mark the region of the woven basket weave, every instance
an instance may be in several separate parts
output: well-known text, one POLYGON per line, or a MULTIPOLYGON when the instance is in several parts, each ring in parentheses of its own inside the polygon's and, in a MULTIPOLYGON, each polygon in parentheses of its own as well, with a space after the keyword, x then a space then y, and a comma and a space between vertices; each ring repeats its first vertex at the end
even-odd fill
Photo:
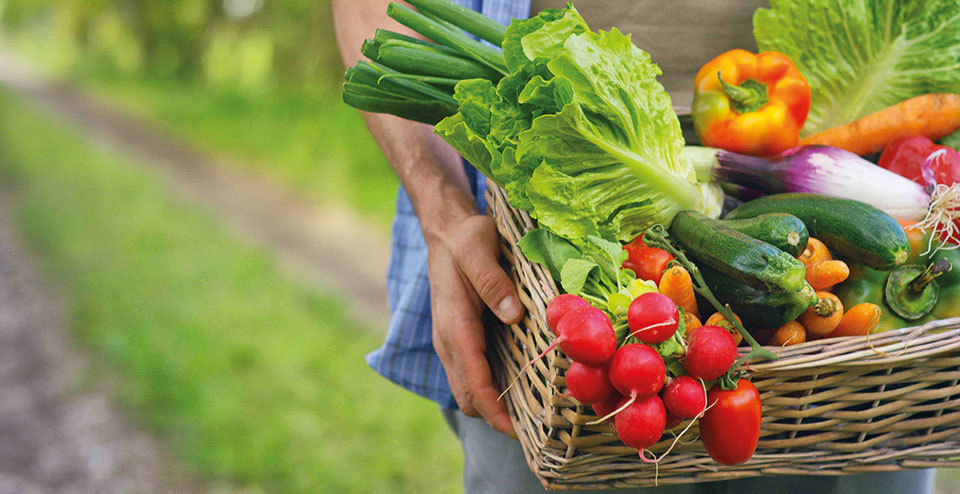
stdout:
MULTIPOLYGON (((507 404, 530 468, 547 488, 560 489, 646 486, 785 474, 834 475, 960 465, 960 317, 873 335, 868 343, 863 336, 816 341, 783 348, 777 361, 751 366, 751 379, 761 393, 763 412, 759 445, 751 461, 727 468, 711 460, 696 437, 694 425, 657 468, 640 461, 636 450, 620 443, 611 424, 585 425, 596 418, 591 409, 565 397, 564 374, 569 362, 556 349, 527 369, 507 394, 507 404)), ((528 261, 517 248, 517 241, 535 225, 528 215, 509 206, 504 191, 491 182, 488 192, 489 212, 495 217, 502 239, 503 252, 527 313, 520 324, 496 327, 491 333, 491 359, 501 385, 511 382, 523 364, 545 350, 552 340, 543 318, 547 302, 559 292, 547 269, 528 261)), ((669 433, 651 450, 659 455, 673 442, 669 433)))

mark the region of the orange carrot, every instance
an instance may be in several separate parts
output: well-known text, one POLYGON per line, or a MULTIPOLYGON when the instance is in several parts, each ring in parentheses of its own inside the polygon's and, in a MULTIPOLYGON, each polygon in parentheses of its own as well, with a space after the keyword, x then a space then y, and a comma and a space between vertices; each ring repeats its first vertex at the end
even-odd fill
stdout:
MULTIPOLYGON (((734 338, 736 344, 738 345, 742 340, 742 336, 733 324, 726 319, 721 312, 714 312, 707 320, 704 325, 718 326, 728 331, 734 338)), ((741 318, 735 314, 734 315, 737 320, 742 323, 741 318)))
POLYGON ((802 324, 811 338, 826 336, 837 328, 844 314, 842 303, 837 296, 829 292, 823 291, 817 291, 818 303, 808 309, 798 317, 797 321, 802 324))
POLYGON ((775 330, 773 334, 773 338, 771 344, 779 346, 787 346, 802 343, 806 341, 806 331, 803 325, 796 321, 790 321, 775 330))
POLYGON ((869 303, 861 303, 849 309, 843 316, 839 325, 826 337, 855 336, 863 336, 872 332, 878 325, 881 315, 881 308, 875 304, 869 303))
POLYGON ((845 262, 838 260, 824 260, 806 266, 806 273, 805 278, 812 288, 819 291, 828 289, 839 283, 843 282, 849 275, 849 268, 845 262))
POLYGON ((700 327, 702 324, 697 315, 695 315, 689 312, 684 312, 684 319, 686 335, 688 335, 694 330, 700 327))
POLYGON ((862 117, 858 120, 805 137, 800 140, 800 145, 818 144, 839 147, 860 155, 866 155, 881 151, 889 142, 900 135, 911 134, 919 134, 933 140, 940 139, 960 129, 960 95, 949 93, 934 93, 914 97, 862 117))
POLYGON ((697 316, 699 315, 695 293, 694 292, 690 275, 684 267, 680 265, 674 265, 664 272, 660 281, 659 292, 672 300, 678 306, 683 308, 685 312, 697 316))
POLYGON ((824 243, 813 237, 810 237, 806 249, 798 258, 805 266, 818 262, 826 260, 832 260, 832 256, 824 243))

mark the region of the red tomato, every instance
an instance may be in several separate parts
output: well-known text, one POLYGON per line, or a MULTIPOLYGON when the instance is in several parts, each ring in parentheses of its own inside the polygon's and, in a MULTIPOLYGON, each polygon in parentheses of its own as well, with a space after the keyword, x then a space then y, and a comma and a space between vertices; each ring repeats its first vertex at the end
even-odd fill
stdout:
MULTIPOLYGON (((883 167, 926 187, 930 179, 936 184, 951 185, 960 181, 960 153, 949 147, 934 144, 930 139, 917 135, 907 135, 896 138, 885 147, 878 164, 883 167), (928 177, 924 178, 924 164, 928 161, 928 177)), ((955 243, 960 243, 960 238, 956 235, 950 238, 944 234, 940 234, 941 239, 955 243)), ((955 227, 960 231, 960 220, 954 220, 955 227)))
POLYGON ((643 245, 641 240, 638 245, 636 239, 623 247, 628 253, 628 259, 622 263, 622 267, 626 269, 631 269, 640 279, 653 281, 659 285, 663 272, 666 268, 668 263, 675 258, 663 249, 643 245))
POLYGON ((885 147, 878 163, 880 166, 912 180, 925 187, 927 183, 923 176, 922 169, 923 163, 936 152, 940 152, 931 160, 930 167, 933 180, 938 184, 951 185, 956 182, 960 181, 960 153, 953 149, 945 146, 937 145, 928 138, 918 135, 904 135, 893 140, 885 147))
POLYGON ((744 379, 740 379, 735 390, 723 390, 716 384, 707 394, 708 408, 700 421, 700 432, 703 444, 710 457, 718 463, 725 465, 735 465, 745 462, 751 458, 758 444, 761 420, 761 402, 759 392, 752 383, 744 379))
POLYGON ((920 135, 905 135, 896 138, 889 143, 884 149, 879 160, 878 165, 916 182, 921 185, 925 185, 921 172, 921 166, 923 162, 930 153, 935 145, 932 140, 920 135))

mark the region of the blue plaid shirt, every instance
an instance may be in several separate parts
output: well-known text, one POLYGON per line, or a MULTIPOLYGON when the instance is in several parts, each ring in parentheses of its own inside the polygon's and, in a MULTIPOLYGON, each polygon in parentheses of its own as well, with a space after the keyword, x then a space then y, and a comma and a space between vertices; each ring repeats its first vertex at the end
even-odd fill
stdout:
MULTIPOLYGON (((368 355, 365 360, 378 373, 405 388, 438 403, 444 408, 453 409, 457 406, 450 389, 446 374, 432 346, 432 323, 427 264, 427 247, 409 197, 401 186, 398 195, 396 213, 392 228, 392 251, 387 277, 387 286, 391 315, 387 336, 383 346, 368 355)), ((525 18, 529 16, 530 0, 453 0, 506 25, 513 18, 525 18)), ((485 177, 468 164, 464 164, 479 211, 485 211, 485 177)))

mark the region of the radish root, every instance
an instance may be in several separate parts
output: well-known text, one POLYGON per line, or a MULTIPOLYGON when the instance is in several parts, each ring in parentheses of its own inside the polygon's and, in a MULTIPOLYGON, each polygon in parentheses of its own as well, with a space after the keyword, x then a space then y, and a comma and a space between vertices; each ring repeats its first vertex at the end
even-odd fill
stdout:
POLYGON ((525 364, 518 372, 515 378, 511 382, 509 386, 499 395, 497 401, 501 400, 506 393, 513 387, 527 368, 535 362, 541 359, 549 352, 555 348, 560 343, 562 336, 559 337, 539 355, 525 364))
MULTIPOLYGON (((705 412, 714 406, 717 402, 715 402, 707 406, 696 415, 687 425, 674 439, 670 446, 659 458, 651 451, 652 459, 647 458, 645 454, 647 450, 639 450, 639 456, 644 463, 650 464, 654 464, 656 469, 655 474, 655 485, 658 485, 659 464, 672 450, 684 435, 700 418, 704 416, 705 412)), ((706 403, 707 392, 704 380, 699 378, 704 392, 705 401, 706 403)))
POLYGON ((670 320, 650 325, 633 332, 629 333, 626 338, 632 337, 642 332, 647 331, 654 328, 667 326, 678 322, 676 321, 670 320))
POLYGON ((931 231, 931 235, 926 249, 922 255, 927 255, 942 249, 957 249, 958 245, 951 245, 943 239, 936 247, 932 246, 936 238, 952 238, 960 233, 954 220, 960 219, 960 182, 950 185, 936 184, 931 194, 931 198, 926 216, 913 227, 931 231))
POLYGON ((620 412, 625 409, 634 402, 635 402, 637 398, 637 394, 633 391, 629 400, 621 406, 612 412, 603 417, 591 422, 587 422, 586 425, 596 425, 602 423, 620 412))

